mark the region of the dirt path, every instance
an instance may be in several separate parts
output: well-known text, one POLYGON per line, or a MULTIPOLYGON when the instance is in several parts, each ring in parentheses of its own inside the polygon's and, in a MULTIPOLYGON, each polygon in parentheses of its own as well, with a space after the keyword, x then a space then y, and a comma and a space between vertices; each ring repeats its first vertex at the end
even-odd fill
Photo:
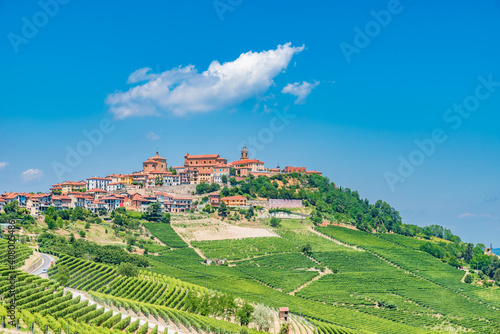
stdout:
POLYGON ((319 274, 312 279, 301 286, 297 288, 293 291, 288 294, 294 296, 296 292, 297 292, 303 289, 315 281, 319 280, 322 277, 328 274, 333 274, 333 271, 327 267, 325 267, 325 271, 322 272, 318 270, 319 274))

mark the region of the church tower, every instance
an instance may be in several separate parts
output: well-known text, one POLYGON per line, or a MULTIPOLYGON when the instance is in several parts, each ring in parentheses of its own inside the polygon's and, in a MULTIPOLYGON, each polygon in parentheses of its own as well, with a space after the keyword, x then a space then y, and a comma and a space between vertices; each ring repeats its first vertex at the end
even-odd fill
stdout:
POLYGON ((248 160, 248 149, 246 147, 245 145, 241 151, 241 159, 239 160, 248 160))

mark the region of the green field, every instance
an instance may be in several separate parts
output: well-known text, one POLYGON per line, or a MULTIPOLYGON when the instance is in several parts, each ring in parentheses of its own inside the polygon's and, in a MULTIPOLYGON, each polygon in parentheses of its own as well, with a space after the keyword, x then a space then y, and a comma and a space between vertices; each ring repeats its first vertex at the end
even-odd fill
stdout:
POLYGON ((156 237, 162 242, 168 246, 174 248, 182 248, 188 246, 179 236, 174 230, 170 224, 156 223, 143 223, 144 226, 156 237))
POLYGON ((263 238, 253 238, 229 240, 204 241, 192 242, 193 246, 200 249, 208 258, 226 258, 229 260, 236 260, 274 253, 279 253, 296 252, 300 248, 286 239, 274 237, 265 237, 263 238))

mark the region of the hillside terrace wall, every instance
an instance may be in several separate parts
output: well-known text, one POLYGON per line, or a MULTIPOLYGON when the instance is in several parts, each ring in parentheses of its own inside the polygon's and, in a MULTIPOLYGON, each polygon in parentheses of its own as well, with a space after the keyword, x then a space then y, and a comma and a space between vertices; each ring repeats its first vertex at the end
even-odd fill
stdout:
POLYGON ((270 199, 269 202, 269 207, 270 209, 279 208, 302 208, 302 200, 296 200, 276 199, 270 199))

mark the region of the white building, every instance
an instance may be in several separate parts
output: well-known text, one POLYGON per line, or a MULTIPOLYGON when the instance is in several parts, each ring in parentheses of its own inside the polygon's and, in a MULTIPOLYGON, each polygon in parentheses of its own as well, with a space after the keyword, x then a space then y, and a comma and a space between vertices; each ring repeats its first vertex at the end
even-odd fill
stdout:
POLYGON ((219 166, 215 166, 213 172, 213 182, 220 184, 222 184, 222 176, 225 175, 229 180, 230 174, 230 166, 226 165, 223 165, 219 166))
POLYGON ((111 183, 111 178, 92 177, 87 179, 87 190, 98 189, 106 190, 108 187, 109 183, 111 183))
POLYGON ((116 191, 124 188, 123 184, 122 184, 118 182, 112 182, 107 185, 107 191, 116 191))
POLYGON ((179 185, 180 183, 180 177, 178 174, 174 175, 170 173, 168 173, 164 175, 164 186, 172 186, 179 185))

